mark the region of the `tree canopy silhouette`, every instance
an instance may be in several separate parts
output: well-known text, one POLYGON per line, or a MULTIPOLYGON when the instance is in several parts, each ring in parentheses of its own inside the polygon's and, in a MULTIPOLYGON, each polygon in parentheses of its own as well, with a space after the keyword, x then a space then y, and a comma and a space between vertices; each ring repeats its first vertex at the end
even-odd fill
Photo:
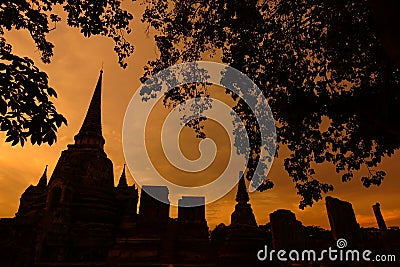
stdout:
MULTIPOLYGON (((361 179, 363 186, 380 185, 386 174, 383 170, 376 169, 383 157, 392 155, 400 145, 399 109, 400 105, 399 68, 390 63, 375 31, 373 17, 366 1, 303 0, 295 1, 273 0, 268 1, 250 0, 179 0, 173 1, 151 0, 141 18, 157 32, 155 39, 160 55, 156 60, 148 62, 143 79, 164 68, 180 62, 192 61, 221 55, 222 61, 248 75, 260 88, 269 102, 276 122, 278 143, 287 147, 291 153, 284 161, 285 169, 293 180, 298 193, 301 197, 299 208, 309 206, 321 199, 323 194, 333 190, 333 185, 324 181, 324 177, 316 176, 315 165, 325 162, 332 163, 344 182, 352 179, 355 171, 365 168, 369 174, 361 179)), ((234 110, 246 121, 249 135, 257 136, 259 132, 247 106, 239 100, 234 110)), ((196 94, 191 86, 171 91, 166 97, 166 103, 173 104, 192 97, 196 94)), ((251 160, 248 164, 247 178, 251 179, 256 162, 251 160)), ((268 178, 259 190, 272 189, 273 183, 268 178)), ((251 140, 252 152, 257 153, 258 140, 251 140)))
POLYGON ((19 143, 23 146, 29 137, 31 143, 39 145, 43 143, 53 144, 56 140, 57 129, 67 122, 63 115, 58 113, 50 98, 57 96, 56 91, 48 85, 48 76, 37 68, 31 58, 16 56, 12 50, 12 45, 8 43, 4 35, 6 31, 15 30, 27 30, 33 40, 44 63, 49 63, 53 54, 54 45, 46 39, 48 35, 56 26, 61 19, 54 11, 55 6, 61 6, 67 14, 67 24, 72 27, 80 28, 81 33, 86 37, 94 35, 103 35, 113 40, 115 44, 114 49, 118 56, 118 61, 121 67, 126 68, 125 60, 133 51, 133 46, 125 39, 124 34, 130 34, 129 22, 134 17, 129 13, 121 8, 121 0, 96 0, 92 1, 76 0, 3 0, 0 5, 0 131, 6 131, 6 142, 11 142, 13 146, 19 143))

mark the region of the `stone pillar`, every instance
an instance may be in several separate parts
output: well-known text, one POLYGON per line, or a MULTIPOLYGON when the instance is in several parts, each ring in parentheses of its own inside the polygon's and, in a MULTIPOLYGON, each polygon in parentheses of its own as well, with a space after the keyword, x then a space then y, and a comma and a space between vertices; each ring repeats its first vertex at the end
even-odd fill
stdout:
POLYGON ((203 223, 206 221, 205 216, 205 198, 203 197, 183 196, 178 202, 178 222, 187 223, 203 223))
POLYGON ((371 207, 373 207, 374 214, 376 218, 378 225, 379 228, 381 232, 385 232, 387 229, 387 227, 381 212, 380 207, 380 203, 377 203, 371 207))
POLYGON ((175 253, 177 262, 181 263, 196 264, 209 262, 210 249, 210 243, 207 222, 205 218, 205 198, 196 196, 183 196, 178 202, 178 217, 176 233, 176 248, 175 253))
POLYGON ((273 247, 277 250, 282 249, 297 249, 304 248, 305 244, 305 237, 303 227, 301 222, 297 220, 294 213, 289 210, 279 209, 270 214, 270 221, 273 247))
POLYGON ((360 235, 360 231, 359 226, 356 220, 355 214, 351 203, 334 198, 329 196, 325 198, 327 211, 332 234, 335 240, 342 238, 344 238, 348 241, 349 245, 354 245, 359 239, 360 235))
POLYGON ((122 236, 117 238, 114 247, 109 253, 109 262, 115 262, 119 266, 133 262, 145 265, 147 262, 158 263, 162 262, 166 259, 164 255, 167 248, 165 240, 170 230, 169 209, 169 203, 168 199, 169 191, 167 187, 163 186, 143 186, 141 191, 139 213, 137 217, 137 224, 127 236, 122 236), (158 199, 151 197, 155 194, 158 199))
POLYGON ((147 224, 148 223, 161 225, 169 220, 169 208, 170 208, 168 196, 170 192, 166 186, 143 186, 141 192, 139 212, 139 222, 147 224), (154 198, 153 195, 157 196, 157 199, 154 198))

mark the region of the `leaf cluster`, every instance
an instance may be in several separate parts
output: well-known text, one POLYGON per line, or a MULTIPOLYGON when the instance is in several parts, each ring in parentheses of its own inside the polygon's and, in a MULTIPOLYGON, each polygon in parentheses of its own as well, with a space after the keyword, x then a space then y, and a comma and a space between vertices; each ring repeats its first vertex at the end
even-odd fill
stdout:
MULTIPOLYGON (((142 19, 157 31, 156 40, 160 55, 156 60, 147 63, 145 78, 166 67, 181 62, 198 60, 221 52, 223 62, 245 73, 259 86, 268 100, 276 122, 278 143, 287 147, 290 153, 284 162, 285 169, 292 179, 301 198, 299 205, 301 209, 321 199, 323 194, 333 190, 333 185, 325 182, 327 177, 316 177, 315 166, 325 162, 331 163, 344 182, 351 180, 355 172, 363 168, 369 169, 369 175, 360 179, 365 186, 379 185, 386 174, 383 170, 374 170, 385 156, 391 156, 400 145, 400 121, 399 117, 400 97, 400 69, 389 61, 374 28, 373 16, 366 0, 359 1, 347 0, 304 0, 294 1, 272 0, 259 1, 255 0, 181 0, 171 1, 151 0, 148 5, 142 19)), ((247 178, 251 179, 259 151, 258 126, 247 106, 238 101, 235 110, 246 122, 246 128, 254 138, 250 143, 254 155, 248 164, 247 178)), ((172 101, 188 99, 189 94, 181 92, 172 96, 166 96, 172 101)), ((259 189, 269 189, 274 185, 267 179, 267 184, 259 189)))
POLYGON ((48 40, 48 36, 51 31, 56 29, 56 24, 62 20, 55 11, 56 6, 62 7, 67 15, 67 25, 78 28, 85 37, 96 35, 106 36, 115 42, 114 50, 118 56, 118 61, 121 67, 126 68, 126 58, 133 53, 133 47, 126 39, 124 34, 132 32, 128 24, 133 18, 132 14, 121 8, 121 0, 5 0, 0 3, 0 131, 6 132, 6 141, 14 145, 19 143, 23 146, 29 137, 32 144, 48 143, 50 145, 55 142, 57 129, 67 122, 63 115, 59 114, 51 101, 51 97, 57 97, 56 92, 48 83, 48 76, 37 68, 30 58, 17 56, 13 53, 11 44, 5 38, 4 32, 14 30, 24 30, 28 31, 40 55, 42 62, 50 63, 53 53, 54 45, 48 40))

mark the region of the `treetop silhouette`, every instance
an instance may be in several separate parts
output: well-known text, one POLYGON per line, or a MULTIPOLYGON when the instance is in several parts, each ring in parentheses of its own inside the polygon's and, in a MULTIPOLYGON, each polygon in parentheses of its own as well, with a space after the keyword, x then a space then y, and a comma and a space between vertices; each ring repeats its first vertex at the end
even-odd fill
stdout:
POLYGON ((101 35, 113 40, 115 44, 114 49, 118 56, 118 62, 121 67, 126 68, 126 58, 133 53, 133 47, 124 37, 131 32, 129 23, 133 18, 132 14, 122 9, 120 0, 71 1, 61 0, 4 0, 0 5, 0 131, 6 132, 6 141, 14 145, 19 143, 23 146, 29 137, 31 143, 39 145, 43 143, 53 144, 56 140, 57 129, 67 122, 63 115, 58 113, 51 99, 53 97, 57 97, 56 91, 49 86, 47 74, 39 70, 31 58, 15 55, 12 50, 12 45, 8 43, 4 35, 6 31, 17 30, 27 30, 35 44, 43 62, 50 63, 54 46, 47 38, 49 33, 56 29, 56 25, 61 19, 53 9, 57 6, 61 6, 67 15, 66 21, 69 26, 78 28, 85 37, 96 35, 101 35))
MULTIPOLYGON (((363 186, 380 185, 386 174, 383 170, 376 169, 383 157, 392 155, 400 146, 400 122, 398 114, 400 105, 399 68, 389 60, 375 31, 373 17, 366 0, 362 1, 327 1, 317 0, 283 1, 278 0, 264 1, 251 0, 239 1, 211 0, 200 1, 194 0, 171 1, 153 0, 147 7, 142 17, 156 32, 155 40, 160 53, 156 60, 148 62, 143 79, 171 65, 182 62, 199 60, 221 54, 223 62, 245 73, 261 88, 271 107, 277 126, 278 144, 288 147, 290 154, 284 161, 285 169, 293 180, 298 193, 301 197, 300 208, 308 206, 321 199, 323 194, 333 190, 333 185, 324 181, 324 177, 316 177, 315 165, 325 162, 331 163, 344 182, 352 179, 355 171, 366 168, 369 174, 361 179, 363 186)), ((259 130, 249 109, 239 99, 234 109, 246 122, 251 140, 252 153, 257 156, 259 145, 259 130)), ((174 89, 166 97, 166 104, 173 105, 192 97, 195 92, 192 87, 174 89)), ((249 161, 246 178, 251 180, 257 161, 249 161)), ((268 179, 258 190, 272 189, 273 183, 268 179)), ((202 131, 200 126, 195 130, 202 131)))

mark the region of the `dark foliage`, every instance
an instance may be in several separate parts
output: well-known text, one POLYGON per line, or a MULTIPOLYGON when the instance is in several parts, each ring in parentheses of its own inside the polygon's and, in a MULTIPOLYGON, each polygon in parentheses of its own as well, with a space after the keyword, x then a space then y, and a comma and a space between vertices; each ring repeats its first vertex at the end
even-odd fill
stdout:
POLYGON ((63 124, 67 123, 66 119, 57 112, 50 97, 57 97, 56 91, 48 85, 48 76, 37 68, 32 60, 26 57, 19 57, 13 53, 11 44, 7 43, 4 33, 11 30, 27 30, 30 34, 44 63, 49 63, 53 54, 54 45, 46 39, 49 32, 55 29, 56 25, 61 19, 54 11, 55 6, 62 6, 67 14, 67 25, 79 28, 85 37, 96 35, 102 35, 112 39, 115 43, 114 49, 118 56, 118 60, 121 67, 126 68, 125 60, 133 51, 133 47, 124 37, 125 33, 130 33, 129 22, 134 16, 122 9, 120 0, 95 0, 91 1, 81 0, 5 0, 0 3, 0 131, 5 131, 7 136, 5 141, 15 145, 19 143, 23 146, 29 137, 32 144, 48 143, 50 145, 55 142, 57 129, 63 124))
MULTIPOLYGON (((331 163, 344 182, 352 179, 355 171, 365 167, 370 175, 360 178, 364 186, 380 185, 386 173, 375 169, 385 156, 391 156, 400 144, 399 109, 400 105, 399 68, 389 64, 381 44, 374 31, 374 22, 366 0, 359 1, 343 0, 338 1, 308 0, 293 1, 273 0, 269 1, 243 0, 181 0, 173 1, 151 0, 142 18, 158 33, 155 38, 160 53, 157 60, 149 62, 145 70, 145 78, 160 70, 176 63, 203 59, 221 52, 223 62, 247 74, 262 90, 273 112, 277 127, 278 143, 290 149, 290 154, 285 160, 285 169, 293 180, 298 193, 301 197, 300 208, 308 206, 321 199, 323 194, 333 190, 333 185, 324 182, 324 177, 316 177, 315 165, 325 162, 331 163)), ((175 103, 193 96, 188 86, 186 90, 175 90, 167 96, 167 100, 175 103)), ((253 136, 257 136, 258 130, 246 107, 238 102, 235 111, 242 115, 253 130, 253 136)), ((248 163, 247 179, 251 179, 255 161, 248 163)), ((256 153, 259 142, 252 141, 252 151, 256 153)), ((273 187, 272 181, 267 184, 258 189, 263 190, 273 187)))

